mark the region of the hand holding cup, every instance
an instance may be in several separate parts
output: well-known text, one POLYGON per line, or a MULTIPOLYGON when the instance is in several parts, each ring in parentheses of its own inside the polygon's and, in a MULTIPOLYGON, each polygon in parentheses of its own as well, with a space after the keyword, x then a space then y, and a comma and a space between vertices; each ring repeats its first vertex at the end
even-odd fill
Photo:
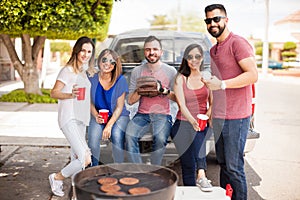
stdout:
POLYGON ((211 78, 211 73, 208 71, 201 71, 202 77, 204 80, 210 80, 211 78))
POLYGON ((107 123, 108 122, 108 118, 109 110, 105 109, 100 109, 99 111, 99 115, 100 117, 103 121, 103 123, 107 123))
POLYGON ((87 88, 83 87, 77 88, 78 90, 77 96, 77 100, 84 100, 85 98, 85 89, 87 88))
POLYGON ((207 115, 203 114, 198 114, 197 117, 200 131, 206 130, 205 129, 207 125, 207 122, 209 118, 207 115))
POLYGON ((72 98, 77 97, 77 100, 84 100, 85 98, 85 89, 87 88, 83 87, 77 87, 77 84, 74 84, 72 90, 72 98))

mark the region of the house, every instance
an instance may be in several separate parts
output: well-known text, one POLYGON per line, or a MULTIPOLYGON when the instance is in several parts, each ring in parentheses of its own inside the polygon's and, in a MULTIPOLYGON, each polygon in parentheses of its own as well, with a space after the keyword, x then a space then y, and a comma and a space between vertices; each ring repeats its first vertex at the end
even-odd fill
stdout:
POLYGON ((296 60, 300 60, 300 10, 299 10, 295 12, 274 23, 274 27, 270 30, 269 35, 269 42, 272 42, 274 50, 272 52, 271 57, 275 56, 281 58, 280 54, 284 43, 289 41, 294 42, 298 45, 296 50, 297 54, 296 60))
POLYGON ((287 32, 289 33, 291 38, 295 40, 295 42, 300 42, 300 10, 299 10, 295 12, 276 22, 275 21, 275 25, 281 29, 282 30, 288 30, 287 32))

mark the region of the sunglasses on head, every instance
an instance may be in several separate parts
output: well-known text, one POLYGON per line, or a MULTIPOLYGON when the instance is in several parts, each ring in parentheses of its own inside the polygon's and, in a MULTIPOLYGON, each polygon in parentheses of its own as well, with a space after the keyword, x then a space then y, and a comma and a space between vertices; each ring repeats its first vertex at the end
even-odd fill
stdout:
POLYGON ((116 61, 112 59, 108 60, 108 58, 104 57, 101 59, 102 64, 103 63, 107 63, 108 62, 113 65, 116 65, 116 61))
POLYGON ((212 20, 213 21, 216 23, 220 22, 221 19, 226 18, 225 16, 215 16, 217 17, 209 18, 204 19, 205 23, 207 24, 211 24, 212 20))
POLYGON ((194 58, 197 60, 199 60, 203 57, 199 54, 194 55, 196 56, 190 55, 187 56, 187 60, 189 60, 189 61, 193 59, 194 58))

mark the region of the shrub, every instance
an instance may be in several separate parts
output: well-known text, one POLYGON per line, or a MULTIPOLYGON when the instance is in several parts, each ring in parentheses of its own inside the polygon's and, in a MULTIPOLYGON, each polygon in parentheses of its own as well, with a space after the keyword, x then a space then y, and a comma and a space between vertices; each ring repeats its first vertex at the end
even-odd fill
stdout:
POLYGON ((51 98, 50 95, 50 89, 41 89, 43 95, 31 94, 26 94, 23 89, 16 89, 7 94, 5 94, 0 97, 0 101, 3 102, 21 102, 36 103, 56 103, 58 102, 57 99, 51 98))
POLYGON ((294 42, 285 42, 284 45, 283 49, 286 51, 287 50, 295 50, 297 48, 297 44, 294 42))
MULTIPOLYGON (((259 41, 260 42, 256 42, 254 45, 255 49, 255 54, 257 55, 261 55, 262 57, 263 49, 263 42, 259 41)), ((273 44, 271 43, 268 44, 269 52, 273 49, 273 44)))
POLYGON ((296 52, 287 51, 283 51, 285 52, 282 52, 282 57, 296 57, 297 56, 296 52))
POLYGON ((259 55, 263 56, 262 55, 262 52, 263 48, 261 47, 257 47, 256 49, 256 53, 254 54, 259 55))
POLYGON ((50 44, 50 48, 51 52, 60 52, 62 53, 67 52, 71 52, 72 49, 71 48, 70 44, 67 42, 51 42, 50 44))

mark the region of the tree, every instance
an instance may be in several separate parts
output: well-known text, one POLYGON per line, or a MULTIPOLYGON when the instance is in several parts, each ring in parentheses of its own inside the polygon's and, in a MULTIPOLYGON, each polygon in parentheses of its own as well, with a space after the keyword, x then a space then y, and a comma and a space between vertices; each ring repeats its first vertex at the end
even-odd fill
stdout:
POLYGON ((151 25, 151 27, 157 28, 162 30, 166 30, 170 29, 170 25, 172 25, 172 22, 168 20, 166 15, 154 15, 153 18, 153 20, 149 20, 149 21, 151 25))
MULTIPOLYGON (((183 16, 179 16, 181 19, 180 29, 181 31, 194 32, 205 32, 206 30, 206 26, 202 18, 198 16, 194 13, 187 13, 183 16)), ((179 13, 175 12, 170 14, 170 18, 167 18, 167 15, 154 15, 153 19, 149 21, 151 25, 152 28, 156 28, 164 30, 178 30, 178 26, 179 24, 177 22, 178 18, 177 14, 179 13)))
POLYGON ((24 84, 24 90, 26 93, 41 94, 39 86, 39 78, 37 68, 37 63, 38 55, 44 44, 46 38, 53 39, 76 39, 83 35, 95 38, 101 41, 106 38, 111 14, 113 0, 68 0, 64 1, 56 0, 50 0, 46 1, 40 0, 4 0, 0 2, 0 37, 7 49, 11 60, 14 67, 20 76, 24 84), (23 58, 19 58, 14 47, 13 39, 13 38, 20 37, 22 41, 22 46, 23 58))
MULTIPOLYGON (((199 13, 189 12, 190 13, 185 13, 185 14, 180 16, 181 18, 181 26, 180 30, 182 31, 193 32, 200 32, 205 33, 207 29, 206 30, 206 25, 203 19, 200 15, 199 17, 199 13)), ((177 23, 177 19, 176 15, 179 13, 173 13, 171 14, 173 21, 173 23, 177 23)))

